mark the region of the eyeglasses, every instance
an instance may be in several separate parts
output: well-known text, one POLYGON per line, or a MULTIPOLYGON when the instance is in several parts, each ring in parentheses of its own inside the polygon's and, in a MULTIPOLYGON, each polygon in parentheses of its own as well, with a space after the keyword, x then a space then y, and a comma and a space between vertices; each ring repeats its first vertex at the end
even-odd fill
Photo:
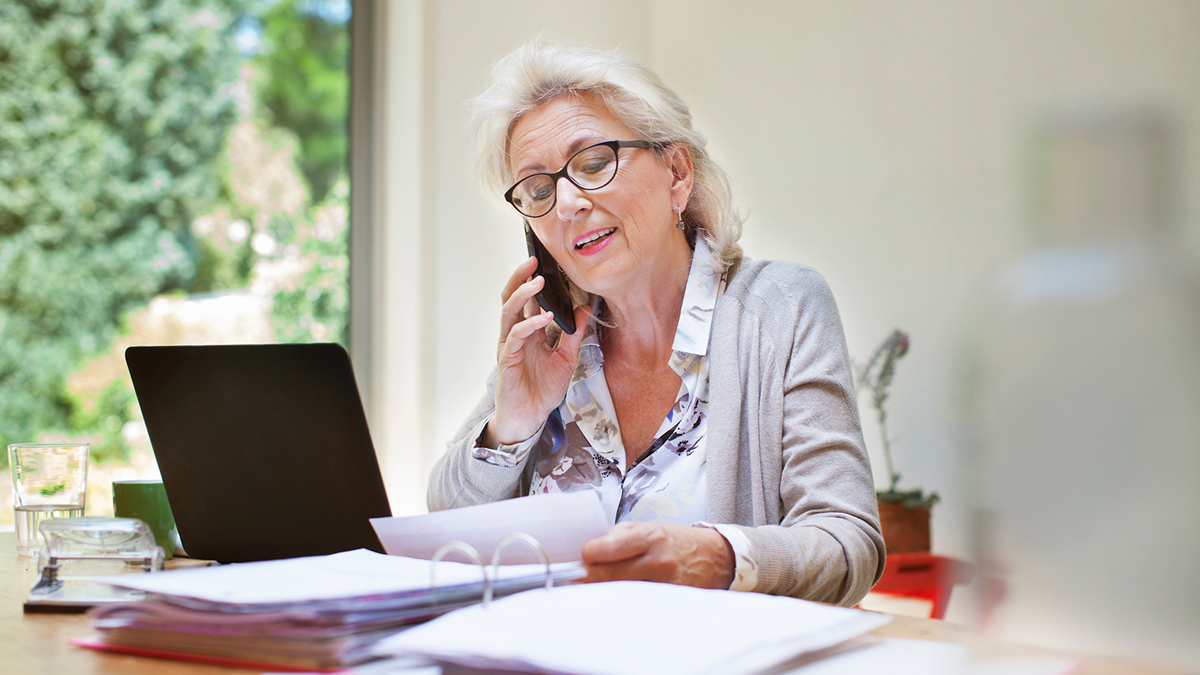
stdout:
POLYGON ((535 173, 520 180, 505 193, 504 197, 518 212, 527 217, 538 218, 550 212, 556 204, 556 187, 559 179, 564 177, 581 190, 596 190, 609 184, 616 175, 619 162, 618 149, 626 147, 643 148, 659 148, 661 144, 648 141, 607 141, 586 147, 573 155, 562 169, 554 173, 535 173))

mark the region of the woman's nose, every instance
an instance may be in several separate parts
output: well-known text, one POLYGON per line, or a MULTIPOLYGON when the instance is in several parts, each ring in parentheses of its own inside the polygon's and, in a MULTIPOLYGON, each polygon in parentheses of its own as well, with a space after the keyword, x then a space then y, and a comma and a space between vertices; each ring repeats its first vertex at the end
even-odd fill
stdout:
POLYGON ((567 221, 578 219, 583 214, 590 209, 591 204, 587 194, 564 176, 558 180, 556 187, 557 192, 555 210, 560 220, 567 221))

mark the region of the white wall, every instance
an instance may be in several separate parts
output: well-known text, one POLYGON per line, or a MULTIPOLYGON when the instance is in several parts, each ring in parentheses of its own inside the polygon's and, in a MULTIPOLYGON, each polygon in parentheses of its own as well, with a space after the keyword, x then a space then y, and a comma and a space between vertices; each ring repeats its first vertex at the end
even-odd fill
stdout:
MULTIPOLYGON (((1019 533, 1105 525, 1056 518, 1054 504, 1126 497, 1092 491, 1119 489, 1124 469, 1096 461, 1089 485, 1072 484, 1070 464, 1046 467, 1033 502, 1046 514, 1036 522, 1015 521, 980 495, 1018 487, 1026 461, 1054 448, 1021 444, 993 431, 1026 423, 1021 411, 982 422, 964 410, 967 388, 1001 408, 1004 381, 973 381, 971 363, 1001 354, 1000 367, 1043 358, 1053 380, 1055 363, 1075 349, 1069 341, 1048 351, 974 353, 981 314, 993 320, 993 290, 1003 270, 1046 240, 1032 216, 1031 139, 1043 121, 1073 110, 1103 115, 1120 107, 1161 111, 1176 122, 1178 210, 1159 240, 1177 254, 1169 284, 1172 312, 1193 311, 1200 254, 1200 3, 1185 1, 1062 2, 848 1, 800 2, 669 0, 611 2, 416 0, 389 4, 385 29, 390 51, 384 185, 395 185, 380 252, 386 278, 377 311, 388 320, 378 336, 390 367, 375 390, 385 401, 373 421, 397 514, 423 509, 423 482, 431 463, 477 398, 494 360, 500 285, 524 254, 517 218, 483 199, 472 179, 464 141, 464 101, 483 88, 488 65, 539 31, 602 46, 624 45, 653 66, 690 102, 698 124, 736 179, 748 221, 743 244, 749 256, 800 261, 824 273, 839 301, 851 354, 861 360, 895 326, 911 332, 913 348, 900 365, 889 408, 902 485, 937 490, 944 498, 934 512, 934 549, 973 560, 979 548, 1005 546, 1013 537, 991 540, 971 526, 984 511, 1019 533)), ((1065 631, 1023 630, 1056 575, 1083 575, 1078 592, 1061 599, 1089 611, 1083 599, 1127 573, 1100 560, 1091 571, 1067 567, 1026 574, 1032 557, 1007 560, 1024 590, 993 618, 997 635, 1095 648, 1107 645, 1065 631)), ((1173 471, 1180 486, 1200 487, 1200 440, 1183 424, 1167 449, 1143 449, 1134 433, 1127 451, 1173 471)), ((1200 562, 1195 514, 1141 511, 1133 494, 1135 516, 1159 519, 1160 528, 1140 545, 1162 545, 1175 562, 1200 562)), ((1142 348, 1169 343, 1188 364, 1200 347, 1188 323, 1145 326, 1170 338, 1142 348)), ((1169 366, 1161 369, 1162 396, 1179 403, 1194 395, 1196 383, 1169 366)), ((1126 646, 1108 641, 1109 651, 1152 652, 1195 664, 1197 648, 1154 649, 1153 639, 1126 646)), ((1157 582, 1200 608, 1200 584, 1191 578, 1157 582)), ((1180 605, 1168 624, 1200 633, 1200 616, 1180 605)), ((1111 326, 1121 315, 1105 309, 1098 325, 1111 326)), ((965 620, 970 603, 953 603, 952 615, 965 620)), ((1060 425, 1060 442, 1082 437, 1060 425)), ((867 426, 868 443, 876 453, 876 429, 867 426)), ((883 460, 873 455, 879 483, 883 460)), ((1087 464, 1087 451, 1068 455, 1087 464)), ((1163 639, 1176 644, 1169 625, 1163 639)))

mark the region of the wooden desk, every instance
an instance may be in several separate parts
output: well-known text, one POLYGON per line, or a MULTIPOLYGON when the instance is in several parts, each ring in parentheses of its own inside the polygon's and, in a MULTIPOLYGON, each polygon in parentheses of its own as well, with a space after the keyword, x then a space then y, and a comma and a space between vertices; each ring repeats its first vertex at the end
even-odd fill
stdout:
MULTIPOLYGON (((91 634, 91 619, 84 615, 54 614, 23 614, 23 603, 36 578, 36 558, 19 558, 15 552, 15 533, 0 533, 0 673, 7 675, 107 675, 111 674, 152 675, 234 675, 256 673, 260 671, 104 653, 67 644, 69 638, 91 634)), ((1000 646, 987 644, 975 639, 967 628, 937 620, 896 616, 892 622, 876 631, 879 636, 944 641, 972 645, 983 653, 1008 656, 1056 656, 1044 650, 1006 645, 1000 646)), ((1089 659, 1086 668, 1078 672, 1084 675, 1165 675, 1166 672, 1106 659, 1089 659)))
POLYGON ((113 674, 150 675, 234 675, 256 673, 261 671, 230 668, 104 653, 67 644, 68 639, 92 634, 91 619, 84 614, 23 614, 23 604, 37 576, 36 557, 20 557, 16 555, 15 532, 0 533, 0 673, 7 675, 105 675, 113 674))

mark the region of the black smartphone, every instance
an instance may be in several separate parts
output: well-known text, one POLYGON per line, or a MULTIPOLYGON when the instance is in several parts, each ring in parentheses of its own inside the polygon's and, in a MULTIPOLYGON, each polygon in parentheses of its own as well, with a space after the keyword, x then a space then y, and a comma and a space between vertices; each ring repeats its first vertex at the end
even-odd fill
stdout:
POLYGON ((526 222, 525 233, 529 254, 537 258, 538 266, 534 274, 545 278, 543 290, 536 294, 536 300, 541 308, 552 313, 555 321, 566 334, 574 334, 576 330, 574 315, 574 307, 567 277, 561 270, 558 264, 537 238, 526 222))

